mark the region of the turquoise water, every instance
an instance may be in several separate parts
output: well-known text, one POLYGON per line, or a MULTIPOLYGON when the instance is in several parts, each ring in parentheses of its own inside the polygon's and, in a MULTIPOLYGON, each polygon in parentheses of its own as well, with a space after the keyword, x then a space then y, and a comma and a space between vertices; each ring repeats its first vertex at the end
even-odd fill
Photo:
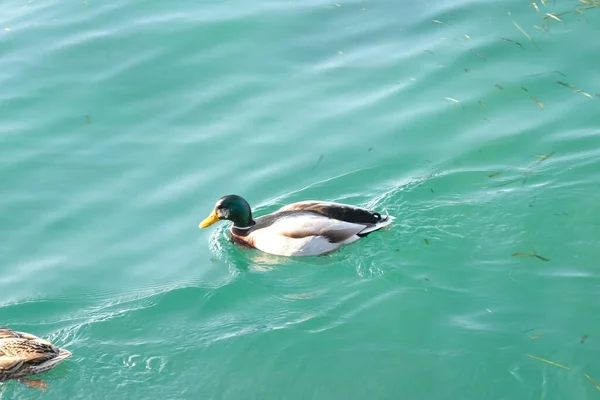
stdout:
MULTIPOLYGON (((529 1, 258 1, 124 1, 120 2, 11 0, 0 3, 0 182, 0 324, 36 334, 72 351, 73 357, 41 377, 50 385, 43 399, 391 399, 531 399, 598 398, 600 392, 584 374, 600 383, 598 300, 599 289, 600 114, 599 35, 600 11, 575 1, 538 2, 539 13, 529 1), (244 195, 259 216, 291 202, 309 199, 336 201, 385 210, 398 218, 392 229, 372 235, 326 258, 289 259, 233 248, 225 238, 227 223, 199 231, 197 226, 222 194, 244 195), (533 252, 550 261, 512 254, 533 252), (562 368, 527 355, 561 364, 562 368)), ((1 399, 38 399, 41 393, 12 381, 0 386, 1 399)))

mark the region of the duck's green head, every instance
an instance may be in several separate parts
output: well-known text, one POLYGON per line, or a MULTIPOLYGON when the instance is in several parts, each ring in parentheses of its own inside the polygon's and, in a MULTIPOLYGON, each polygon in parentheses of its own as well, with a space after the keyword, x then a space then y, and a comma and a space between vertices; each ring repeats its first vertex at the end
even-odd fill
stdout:
POLYGON ((227 195, 218 200, 211 214, 199 224, 199 228, 206 228, 221 220, 227 220, 232 221, 234 226, 239 227, 248 227, 254 224, 252 217, 251 209, 247 201, 240 196, 234 195, 227 195))

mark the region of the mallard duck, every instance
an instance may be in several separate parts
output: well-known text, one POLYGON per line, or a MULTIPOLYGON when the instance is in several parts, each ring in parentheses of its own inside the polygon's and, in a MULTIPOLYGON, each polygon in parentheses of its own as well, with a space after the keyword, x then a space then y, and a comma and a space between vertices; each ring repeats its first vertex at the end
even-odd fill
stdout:
POLYGON ((20 332, 7 328, 0 328, 0 382, 11 379, 15 379, 33 388, 38 388, 44 390, 47 386, 41 379, 27 379, 26 376, 37 374, 50 370, 59 364, 67 358, 71 357, 72 353, 64 349, 59 348, 47 341, 31 334, 20 332))
POLYGON ((283 256, 312 256, 329 254, 337 250, 342 246, 354 242, 367 235, 390 225, 395 217, 387 215, 383 216, 377 212, 345 204, 312 200, 293 203, 283 207, 273 213, 254 219, 248 201, 237 195, 227 195, 218 200, 211 214, 199 224, 199 228, 206 228, 221 220, 233 221, 230 231, 232 241, 239 245, 260 250, 266 253, 283 256))

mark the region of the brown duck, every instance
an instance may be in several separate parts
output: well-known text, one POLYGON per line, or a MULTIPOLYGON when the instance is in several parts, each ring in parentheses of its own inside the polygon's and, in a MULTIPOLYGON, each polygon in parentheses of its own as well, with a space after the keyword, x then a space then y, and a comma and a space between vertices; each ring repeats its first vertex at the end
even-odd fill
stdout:
POLYGON ((17 380, 33 388, 38 388, 44 391, 47 386, 41 379, 32 379, 26 378, 27 376, 41 373, 50 370, 59 364, 67 358, 71 357, 72 353, 67 350, 59 348, 47 341, 31 334, 20 332, 7 328, 0 328, 0 382, 12 379, 17 380))

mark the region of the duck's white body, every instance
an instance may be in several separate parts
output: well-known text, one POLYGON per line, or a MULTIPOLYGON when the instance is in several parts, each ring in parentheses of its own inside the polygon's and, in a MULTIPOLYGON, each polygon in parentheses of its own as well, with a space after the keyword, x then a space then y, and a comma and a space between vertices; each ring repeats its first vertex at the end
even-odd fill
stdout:
POLYGON ((280 208, 277 212, 255 219, 255 225, 249 228, 231 227, 231 237, 238 243, 261 250, 266 253, 283 256, 312 256, 328 254, 337 250, 343 246, 354 242, 370 233, 389 226, 393 221, 395 217, 387 216, 383 217, 378 213, 361 208, 339 203, 316 201, 303 201, 280 208))

